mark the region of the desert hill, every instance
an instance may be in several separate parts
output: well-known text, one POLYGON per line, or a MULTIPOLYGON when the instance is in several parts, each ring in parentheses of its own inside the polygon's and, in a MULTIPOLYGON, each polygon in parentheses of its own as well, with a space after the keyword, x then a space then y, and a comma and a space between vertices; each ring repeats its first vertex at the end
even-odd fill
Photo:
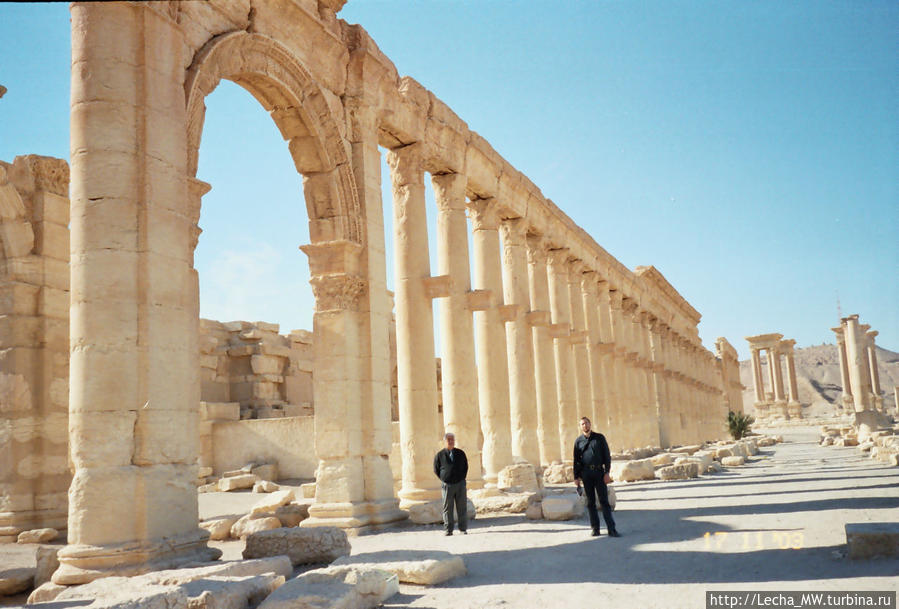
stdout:
MULTIPOLYGON (((800 402, 802 403, 804 416, 811 418, 832 415, 836 401, 842 393, 842 386, 837 346, 833 344, 823 344, 804 348, 795 348, 795 362, 800 402)), ((889 408, 894 406, 893 388, 899 385, 899 354, 876 346, 880 382, 885 406, 889 408)), ((752 388, 751 361, 740 361, 740 376, 742 384, 746 387, 743 393, 744 410, 748 413, 753 413, 754 394, 752 388)), ((783 369, 785 387, 787 382, 785 365, 783 369)), ((764 372, 767 376, 767 367, 763 365, 764 372)))

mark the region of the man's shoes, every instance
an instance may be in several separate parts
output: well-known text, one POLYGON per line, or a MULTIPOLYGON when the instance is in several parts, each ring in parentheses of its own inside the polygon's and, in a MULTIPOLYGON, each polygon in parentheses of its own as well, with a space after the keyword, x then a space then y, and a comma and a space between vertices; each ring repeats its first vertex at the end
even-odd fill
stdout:
POLYGON ((445 536, 452 536, 453 534, 453 532, 451 531, 446 531, 445 534, 445 536))
POLYGON ((608 536, 611 537, 621 537, 620 533, 618 533, 618 531, 614 529, 610 530, 609 529, 608 536))
POLYGON ((591 532, 591 536, 599 536, 600 534, 599 530, 597 529, 593 529, 591 532))
POLYGON ((463 530, 461 531, 463 535, 467 535, 467 530, 463 530))

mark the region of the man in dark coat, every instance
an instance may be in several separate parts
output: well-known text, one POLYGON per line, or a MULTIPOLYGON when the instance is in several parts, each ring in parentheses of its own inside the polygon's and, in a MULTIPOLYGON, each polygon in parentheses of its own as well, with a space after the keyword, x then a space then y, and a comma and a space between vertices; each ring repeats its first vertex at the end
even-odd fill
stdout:
POLYGON ((611 457, 607 441, 603 435, 592 431, 590 420, 584 416, 580 421, 581 435, 575 440, 573 465, 575 482, 580 493, 582 480, 586 495, 588 512, 593 536, 599 536, 599 520, 596 505, 596 498, 598 493, 604 520, 610 537, 619 537, 609 504, 607 484, 611 482, 610 472, 611 466, 611 457))
POLYGON ((445 433, 445 448, 436 454, 434 460, 434 473, 442 482, 443 516, 446 536, 452 535, 454 527, 454 516, 453 511, 454 505, 458 521, 459 529, 463 534, 467 534, 467 512, 466 477, 468 470, 468 465, 466 455, 461 449, 455 448, 455 437, 453 433, 445 433))

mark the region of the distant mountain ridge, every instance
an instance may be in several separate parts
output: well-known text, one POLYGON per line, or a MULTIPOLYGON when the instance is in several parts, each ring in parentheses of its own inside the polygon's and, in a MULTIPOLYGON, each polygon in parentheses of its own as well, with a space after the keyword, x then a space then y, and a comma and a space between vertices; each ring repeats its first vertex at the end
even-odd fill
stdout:
MULTIPOLYGON (((795 363, 800 402, 803 406, 803 414, 808 417, 829 416, 833 414, 836 402, 842 394, 842 383, 837 346, 833 344, 825 344, 795 349, 795 363)), ((894 404, 894 387, 899 386, 899 354, 876 345, 880 383, 885 406, 890 409, 894 404)), ((742 384, 746 387, 743 393, 744 408, 746 412, 753 413, 754 394, 750 360, 740 361, 740 376, 742 384)), ((783 366, 785 388, 788 384, 786 367, 783 366)), ((763 373, 767 375, 767 366, 763 366, 763 373)))

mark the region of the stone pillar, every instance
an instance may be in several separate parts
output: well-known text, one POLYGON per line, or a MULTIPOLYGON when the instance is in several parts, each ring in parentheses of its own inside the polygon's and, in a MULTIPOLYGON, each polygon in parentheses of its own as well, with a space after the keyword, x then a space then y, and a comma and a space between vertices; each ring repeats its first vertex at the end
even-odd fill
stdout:
POLYGON ((531 308, 529 315, 529 322, 532 327, 537 415, 538 419, 537 433, 542 465, 546 466, 554 462, 561 462, 563 457, 559 437, 559 412, 557 404, 557 386, 553 348, 553 340, 550 334, 550 316, 549 293, 547 278, 547 263, 546 246, 540 238, 534 235, 528 235, 527 240, 528 271, 531 308))
POLYGON ((568 283, 572 333, 570 337, 574 362, 575 380, 578 420, 583 416, 587 416, 591 421, 595 419, 590 384, 590 371, 585 316, 581 286, 584 267, 582 261, 570 259, 568 263, 568 283))
POLYGON ((450 296, 442 302, 440 320, 442 352, 442 375, 443 409, 445 428, 456 435, 457 446, 466 452, 469 462, 468 485, 474 489, 483 486, 481 460, 477 375, 475 356, 472 313, 468 301, 471 287, 467 221, 465 214, 465 193, 466 179, 460 174, 433 175, 433 182, 438 211, 437 219, 439 272, 451 278, 450 296))
POLYGON ((858 322, 858 315, 853 315, 841 320, 842 324, 846 348, 847 361, 854 406, 856 413, 871 409, 870 393, 866 377, 867 357, 858 322))
POLYGON ((866 333, 868 339, 867 344, 868 362, 870 373, 870 381, 872 389, 874 404, 877 410, 883 412, 883 402, 876 352, 875 339, 878 334, 878 331, 871 331, 866 333))
POLYGON ((70 454, 75 474, 69 491, 68 546, 58 552, 61 565, 52 578, 58 584, 78 584, 109 575, 128 575, 216 558, 221 552, 207 547, 208 533, 198 527, 197 478, 199 384, 197 286, 191 266, 192 225, 188 194, 184 66, 191 63, 180 26, 168 16, 164 5, 129 3, 80 3, 72 5, 71 194, 71 369, 69 410, 70 454))
POLYGON ((799 401, 797 380, 795 368, 794 355, 794 350, 795 340, 791 340, 781 341, 779 348, 783 353, 786 360, 788 383, 788 390, 789 394, 787 407, 790 418, 801 418, 801 406, 799 401))
MULTIPOLYGON (((326 377, 333 371, 322 369, 329 365, 319 360, 318 353, 357 353, 363 368, 359 382, 361 397, 358 429, 359 455, 348 454, 350 467, 355 467, 354 460, 361 460, 364 489, 361 498, 350 500, 351 490, 345 487, 337 495, 325 496, 329 484, 324 479, 316 484, 316 501, 310 508, 310 518, 303 521, 303 526, 328 525, 363 529, 406 518, 406 513, 399 510, 389 460, 393 445, 392 410, 392 372, 390 334, 393 323, 393 302, 387 289, 384 222, 381 180, 381 156, 378 144, 378 127, 373 111, 357 108, 352 114, 353 128, 349 130, 356 188, 364 212, 365 234, 359 253, 358 271, 348 265, 355 247, 337 242, 304 248, 310 256, 310 269, 316 267, 321 271, 312 277, 313 292, 319 284, 316 305, 320 331, 314 327, 315 336, 322 334, 322 343, 315 337, 313 347, 316 355, 313 378, 326 377), (359 337, 353 342, 352 333, 343 340, 327 331, 332 320, 341 316, 358 319, 359 337), (331 304, 327 285, 337 286, 341 298, 331 304), (336 255, 334 260, 346 260, 343 268, 328 262, 328 256, 336 255), (335 341, 347 345, 328 346, 335 341), (356 289, 359 297, 351 298, 356 289), (336 274, 329 281, 328 273, 336 274)), ((324 434, 326 421, 339 429, 347 427, 347 413, 342 412, 341 398, 324 400, 335 389, 329 384, 325 387, 313 387, 316 397, 316 426, 322 433, 316 437, 317 446, 325 446, 331 439, 324 434)), ((317 174, 307 171, 304 175, 304 194, 309 208, 321 201, 320 192, 329 192, 334 177, 329 173, 317 174)), ((326 473, 335 475, 336 489, 345 486, 341 461, 339 457, 332 463, 320 462, 320 479, 326 473)), ((327 220, 316 219, 316 225, 325 225, 327 220)), ((368 55, 362 60, 371 62, 375 59, 368 55)), ((322 239, 312 231, 313 240, 322 239)))
POLYGON ((617 395, 615 391, 614 377, 615 373, 614 353, 615 347, 612 330, 611 321, 609 287, 608 282, 600 279, 597 283, 598 326, 600 334, 600 342, 597 346, 601 370, 600 380, 605 417, 601 424, 597 422, 601 429, 608 431, 607 436, 610 445, 620 446, 621 438, 616 435, 618 431, 617 395))
POLYGON ((503 292, 498 230, 499 220, 494 199, 480 199, 469 204, 473 227, 474 275, 475 287, 479 290, 487 290, 489 301, 484 308, 475 311, 476 339, 478 370, 478 390, 482 430, 484 438, 483 451, 484 479, 488 486, 495 485, 499 471, 512 463, 508 364, 504 323, 501 310, 503 292))
POLYGON ((527 258, 525 243, 526 224, 522 218, 502 220, 502 260, 504 300, 510 321, 506 324, 510 389, 510 411, 513 455, 523 458, 536 467, 541 465, 537 434, 537 403, 531 326, 527 322, 527 315, 530 309, 527 258))
POLYGON ((67 493, 71 478, 68 466, 69 290, 69 170, 65 160, 33 155, 16 157, 12 165, 0 162, 0 343, 0 521, 0 543, 14 543, 22 531, 40 528, 66 529, 67 493))
POLYGON ((760 349, 756 348, 751 348, 751 368, 753 380, 753 384, 755 403, 758 404, 765 402, 765 398, 763 380, 761 372, 760 349))
POLYGON ((426 284, 430 278, 424 186, 420 143, 389 151, 387 156, 393 187, 395 261, 395 288, 398 400, 401 444, 403 457, 402 488, 399 494, 401 508, 440 497, 439 481, 433 474, 433 458, 440 445, 440 438, 435 432, 439 429, 432 305, 426 284))
POLYGON ((842 394, 839 399, 839 403, 838 408, 846 412, 854 412, 854 403, 851 384, 849 375, 844 328, 841 326, 832 329, 836 336, 839 359, 842 389, 842 394))
POLYGON ((567 276, 567 260, 569 256, 567 249, 554 249, 549 251, 548 277, 549 281, 551 314, 557 384, 557 401, 559 412, 559 439, 563 452, 563 462, 570 462, 573 457, 567 447, 572 446, 578 432, 578 424, 576 382, 570 339, 571 327, 571 312, 567 276))
POLYGON ((613 382, 616 398, 614 411, 617 427, 613 426, 621 449, 633 447, 632 401, 628 376, 628 367, 626 359, 627 347, 621 315, 621 294, 619 290, 609 289, 609 316, 614 348, 612 352, 613 358, 613 382))
POLYGON ((602 361, 601 345, 600 310, 598 299, 598 287, 596 274, 593 270, 588 270, 581 275, 581 291, 587 336, 587 352, 590 381, 590 391, 592 406, 592 421, 597 430, 607 430, 608 414, 603 396, 602 361))

